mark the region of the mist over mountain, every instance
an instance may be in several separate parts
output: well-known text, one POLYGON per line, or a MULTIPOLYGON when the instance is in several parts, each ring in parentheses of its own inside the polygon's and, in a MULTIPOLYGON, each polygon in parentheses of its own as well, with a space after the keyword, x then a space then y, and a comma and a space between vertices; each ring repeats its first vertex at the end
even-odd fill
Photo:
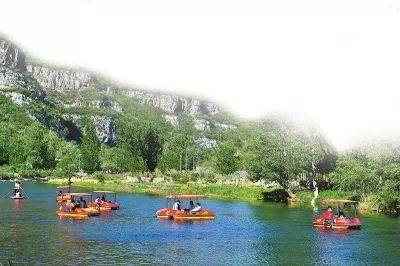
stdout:
MULTIPOLYGON (((207 137, 217 131, 235 131, 246 121, 236 118, 219 106, 212 102, 185 96, 148 91, 118 84, 90 72, 59 67, 44 63, 25 55, 23 51, 17 46, 3 37, 0 38, 0 76, 1 92, 8 97, 16 104, 23 107, 30 116, 55 131, 66 140, 78 142, 81 136, 80 118, 84 115, 89 115, 95 124, 98 138, 102 143, 112 146, 116 144, 116 120, 129 106, 136 105, 146 106, 155 112, 173 127, 177 127, 183 117, 189 116, 193 119, 194 125, 199 134, 200 143, 206 147, 213 147, 217 145, 217 139, 207 137)), ((304 131, 317 132, 316 128, 303 123, 294 123, 292 119, 290 130, 298 129, 304 131)), ((271 121, 272 116, 263 121, 271 121)), ((274 124, 281 120, 274 119, 274 124)))

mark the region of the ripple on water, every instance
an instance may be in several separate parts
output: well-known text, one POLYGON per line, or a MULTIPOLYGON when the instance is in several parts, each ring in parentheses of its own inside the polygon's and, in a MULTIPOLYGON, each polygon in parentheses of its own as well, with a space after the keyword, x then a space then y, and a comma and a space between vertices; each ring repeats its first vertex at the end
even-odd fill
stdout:
MULTIPOLYGON (((56 215, 54 198, 56 191, 54 186, 32 183, 23 186, 32 198, 17 204, 10 200, 0 200, 0 263, 7 264, 8 259, 21 264, 94 264, 98 265, 125 264, 223 265, 276 264, 395 264, 400 261, 398 250, 399 238, 399 220, 380 216, 362 216, 363 226, 362 230, 343 233, 315 230, 311 225, 312 213, 309 209, 295 208, 288 208, 284 205, 263 203, 251 204, 235 201, 206 201, 205 206, 215 211, 217 215, 216 220, 204 222, 179 223, 159 220, 154 217, 155 211, 165 206, 164 198, 141 195, 120 195, 121 210, 86 220, 74 221, 67 219, 59 219, 56 215)), ((12 187, 12 183, 1 183, 0 193, 4 194, 12 187)))

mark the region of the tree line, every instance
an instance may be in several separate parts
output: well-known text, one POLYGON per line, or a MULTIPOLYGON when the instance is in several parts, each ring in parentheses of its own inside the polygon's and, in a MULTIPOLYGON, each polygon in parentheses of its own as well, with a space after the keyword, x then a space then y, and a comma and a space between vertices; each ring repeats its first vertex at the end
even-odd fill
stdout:
POLYGON ((228 177, 240 171, 246 172, 249 179, 256 181, 262 179, 273 181, 286 189, 304 180, 315 181, 322 186, 330 188, 356 192, 361 195, 376 195, 375 201, 389 210, 396 209, 399 204, 400 154, 400 147, 362 149, 340 154, 316 131, 306 133, 298 130, 292 124, 281 121, 267 120, 242 124, 236 131, 218 130, 206 133, 210 137, 218 140, 218 146, 212 149, 199 147, 197 141, 203 134, 195 129, 193 119, 189 116, 182 117, 178 127, 173 127, 166 122, 160 114, 150 109, 132 105, 117 119, 117 144, 114 148, 102 145, 97 137, 95 124, 90 116, 82 116, 80 121, 82 132, 80 141, 76 143, 68 142, 59 137, 55 132, 42 125, 39 121, 31 119, 21 107, 15 105, 5 96, 0 95, 0 163, 1 167, 17 172, 26 169, 51 169, 55 175, 67 177, 80 170, 89 173, 99 171, 119 173, 128 172, 152 172, 156 171, 167 172, 172 170, 185 171, 193 170, 200 166, 217 175, 228 177))

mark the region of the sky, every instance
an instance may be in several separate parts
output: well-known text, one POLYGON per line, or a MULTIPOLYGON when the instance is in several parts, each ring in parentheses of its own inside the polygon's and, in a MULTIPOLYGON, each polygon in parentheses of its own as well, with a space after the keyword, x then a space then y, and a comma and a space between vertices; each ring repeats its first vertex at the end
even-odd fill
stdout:
POLYGON ((30 53, 44 61, 62 65, 82 67, 106 74, 113 79, 151 90, 174 92, 207 98, 223 105, 241 118, 256 119, 272 112, 282 111, 305 115, 316 121, 324 133, 340 151, 366 138, 372 139, 384 136, 392 137, 400 134, 400 1, 374 0, 353 1, 293 0, 204 0, 200 1, 182 0, 110 0, 106 1, 98 0, 34 0, 1 0, 0 31, 21 45, 30 53))

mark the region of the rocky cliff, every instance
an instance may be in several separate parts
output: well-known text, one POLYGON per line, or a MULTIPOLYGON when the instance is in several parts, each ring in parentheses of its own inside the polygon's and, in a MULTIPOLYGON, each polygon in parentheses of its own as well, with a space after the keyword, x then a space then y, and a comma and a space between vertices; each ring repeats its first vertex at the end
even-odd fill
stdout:
MULTIPOLYGON (((208 101, 164 93, 159 93, 121 86, 103 80, 94 74, 86 71, 55 67, 49 65, 26 62, 25 55, 22 50, 12 43, 0 38, 0 91, 11 99, 15 103, 19 105, 31 105, 54 106, 62 111, 58 117, 50 117, 43 113, 35 113, 27 109, 30 116, 53 129, 68 140, 78 140, 82 132, 80 121, 82 110, 91 109, 91 117, 95 124, 99 139, 104 143, 111 145, 116 143, 116 127, 115 122, 120 114, 124 114, 124 108, 119 99, 124 98, 131 98, 138 104, 152 107, 158 110, 163 118, 174 126, 178 126, 183 116, 192 116, 197 130, 205 132, 218 129, 223 130, 235 130, 238 126, 228 121, 220 121, 221 112, 218 106, 208 101)), ((215 147, 216 143, 214 140, 209 140, 203 136, 199 141, 202 146, 215 147)))
POLYGON ((24 76, 24 75, 20 73, 26 71, 25 57, 22 51, 14 45, 6 40, 0 39, 0 86, 17 86, 15 85, 24 86, 28 86, 24 76))

